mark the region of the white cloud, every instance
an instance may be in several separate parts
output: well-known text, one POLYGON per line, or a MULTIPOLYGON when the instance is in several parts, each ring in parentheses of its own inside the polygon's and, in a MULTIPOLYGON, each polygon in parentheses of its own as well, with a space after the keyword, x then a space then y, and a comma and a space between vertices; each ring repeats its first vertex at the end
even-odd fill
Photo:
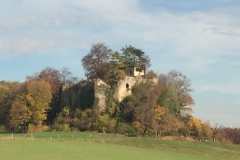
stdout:
POLYGON ((41 36, 25 35, 19 35, 21 36, 8 37, 0 38, 0 53, 4 55, 8 55, 21 54, 36 54, 40 52, 44 52, 48 51, 52 48, 64 48, 73 47, 77 46, 77 43, 82 41, 80 41, 74 37, 68 37, 56 35, 45 35, 41 36))
MULTIPOLYGON (((137 1, 118 0, 114 1, 108 0, 97 1, 93 0, 83 1, 72 0, 68 1, 32 1, 22 0, 20 7, 16 10, 21 11, 17 17, 13 12, 13 15, 1 19, 0 28, 5 29, 5 33, 0 34, 2 42, 11 38, 10 49, 20 45, 17 40, 11 40, 17 37, 25 37, 21 45, 21 51, 26 53, 38 51, 55 45, 60 45, 64 38, 71 39, 72 34, 67 34, 63 37, 51 34, 53 32, 60 35, 67 30, 75 30, 78 35, 74 35, 80 40, 83 34, 86 41, 97 40, 102 38, 110 42, 114 38, 119 44, 124 45, 131 42, 140 45, 147 45, 153 43, 157 45, 168 45, 172 46, 173 51, 183 56, 187 56, 192 55, 194 60, 196 56, 200 58, 212 54, 226 54, 223 50, 234 48, 240 51, 240 35, 240 24, 239 19, 230 15, 225 11, 216 11, 179 14, 168 13, 163 11, 147 12, 142 12, 139 7, 137 1), (94 28, 107 28, 107 32, 103 35, 94 31, 94 28), (48 35, 56 37, 52 39, 62 39, 48 44, 44 43, 50 41, 48 35), (40 39, 36 33, 41 34, 46 40, 40 39), (30 42, 26 39, 35 39, 30 42)), ((18 48, 9 50, 3 47, 0 51, 2 53, 7 50, 8 53, 16 52, 18 48)), ((157 49, 159 46, 153 46, 157 49)))

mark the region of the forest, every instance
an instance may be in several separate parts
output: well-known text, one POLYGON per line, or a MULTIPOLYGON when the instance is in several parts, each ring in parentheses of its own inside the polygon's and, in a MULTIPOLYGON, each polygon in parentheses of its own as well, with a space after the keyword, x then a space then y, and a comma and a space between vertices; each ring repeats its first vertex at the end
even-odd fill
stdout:
POLYGON ((191 87, 191 80, 185 75, 179 71, 173 70, 168 73, 162 73, 158 74, 154 71, 149 69, 151 65, 149 56, 141 50, 130 45, 124 47, 119 51, 112 51, 105 43, 97 43, 92 45, 90 51, 80 60, 85 71, 86 80, 80 80, 76 77, 66 68, 58 69, 47 67, 33 75, 26 76, 25 82, 11 81, 0 81, 0 133, 28 133, 50 131, 85 131, 124 134, 128 136, 157 137, 169 136, 190 137, 202 141, 216 141, 240 144, 240 128, 229 128, 216 125, 211 126, 209 121, 202 122, 200 119, 191 115, 194 101, 191 95, 193 91, 191 87), (70 86, 75 85, 82 82, 99 78, 110 86, 116 85, 118 81, 128 76, 133 76, 133 69, 136 65, 139 70, 144 70, 145 74, 143 77, 147 79, 158 78, 158 83, 152 83, 149 81, 139 83, 131 88, 132 94, 126 97, 120 102, 113 98, 113 90, 109 92, 106 111, 102 113, 97 112, 98 100, 96 97, 91 107, 76 107, 74 110, 70 105, 62 104, 62 97, 63 87, 66 83, 70 86))

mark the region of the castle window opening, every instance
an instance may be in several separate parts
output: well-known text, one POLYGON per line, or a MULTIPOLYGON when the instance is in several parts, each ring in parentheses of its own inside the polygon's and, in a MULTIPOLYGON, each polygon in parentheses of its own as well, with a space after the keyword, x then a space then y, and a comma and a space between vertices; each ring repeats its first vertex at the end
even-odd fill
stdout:
POLYGON ((127 82, 126 87, 126 89, 129 89, 129 84, 127 82))

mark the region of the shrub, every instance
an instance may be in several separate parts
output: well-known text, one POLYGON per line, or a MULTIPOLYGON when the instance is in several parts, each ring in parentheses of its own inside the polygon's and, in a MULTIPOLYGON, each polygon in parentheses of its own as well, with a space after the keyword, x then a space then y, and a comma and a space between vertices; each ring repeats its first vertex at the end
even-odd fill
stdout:
POLYGON ((128 136, 137 136, 137 133, 135 129, 132 125, 127 123, 119 122, 117 125, 117 129, 116 127, 117 133, 123 134, 128 133, 128 136))
POLYGON ((1 125, 0 126, 0 133, 5 133, 6 131, 5 126, 1 125))
POLYGON ((28 129, 28 133, 41 132, 50 131, 50 127, 45 125, 42 126, 29 124, 28 129))
POLYGON ((55 131, 70 131, 71 129, 70 130, 70 125, 68 124, 60 124, 56 122, 52 125, 52 130, 55 131))

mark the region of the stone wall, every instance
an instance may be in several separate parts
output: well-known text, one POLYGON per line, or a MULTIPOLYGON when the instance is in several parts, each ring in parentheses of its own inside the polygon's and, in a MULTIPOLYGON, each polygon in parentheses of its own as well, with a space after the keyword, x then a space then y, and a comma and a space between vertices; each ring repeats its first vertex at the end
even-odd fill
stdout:
POLYGON ((98 107, 99 112, 105 112, 107 107, 106 104, 108 96, 107 92, 110 90, 110 86, 105 83, 105 82, 100 79, 96 79, 94 82, 94 93, 96 98, 97 96, 98 100, 98 105, 99 109, 98 107))
POLYGON ((91 81, 82 81, 70 87, 65 87, 63 91, 62 90, 61 101, 61 107, 69 107, 69 109, 73 111, 77 109, 76 108, 83 110, 87 108, 91 108, 93 106, 95 98, 94 93, 94 83, 91 81))
POLYGON ((107 98, 106 93, 110 87, 110 86, 106 84, 106 83, 99 79, 95 79, 97 80, 87 81, 82 81, 70 87, 65 87, 63 91, 62 90, 61 100, 61 104, 62 108, 67 106, 71 109, 69 110, 74 110, 77 108, 84 110, 87 108, 91 108, 93 107, 96 100, 98 101, 97 107, 99 112, 104 112, 106 109, 106 102, 107 98))
POLYGON ((133 74, 134 77, 139 76, 144 76, 145 74, 145 70, 144 69, 140 70, 136 68, 138 67, 134 67, 133 74))
POLYGON ((126 77, 122 80, 121 79, 115 87, 114 85, 114 93, 113 97, 119 101, 120 102, 126 97, 131 95, 131 90, 133 86, 142 82, 144 83, 145 82, 149 81, 153 84, 157 84, 158 82, 158 78, 148 79, 145 78, 141 76, 132 77, 128 76, 126 77))
POLYGON ((116 85, 112 88, 103 81, 100 79, 98 79, 90 81, 82 81, 77 84, 74 85, 69 87, 67 84, 64 85, 61 97, 61 104, 62 108, 65 107, 69 107, 69 109, 73 111, 77 108, 84 110, 87 108, 97 107, 98 112, 101 113, 105 112, 107 108, 107 102, 109 94, 108 94, 111 89, 115 90, 114 91, 113 98, 114 98, 120 102, 121 101, 127 96, 130 96, 132 87, 137 84, 143 82, 150 81, 153 83, 157 83, 159 79, 147 79, 140 76, 134 77, 128 76, 123 79, 119 81, 117 85, 116 85), (95 103, 98 102, 97 104, 95 103))
POLYGON ((141 76, 133 77, 128 76, 124 78, 125 79, 120 80, 116 86, 114 86, 114 93, 113 97, 119 101, 119 102, 123 100, 126 96, 130 96, 131 94, 131 88, 137 83, 143 82, 144 80, 141 76))

